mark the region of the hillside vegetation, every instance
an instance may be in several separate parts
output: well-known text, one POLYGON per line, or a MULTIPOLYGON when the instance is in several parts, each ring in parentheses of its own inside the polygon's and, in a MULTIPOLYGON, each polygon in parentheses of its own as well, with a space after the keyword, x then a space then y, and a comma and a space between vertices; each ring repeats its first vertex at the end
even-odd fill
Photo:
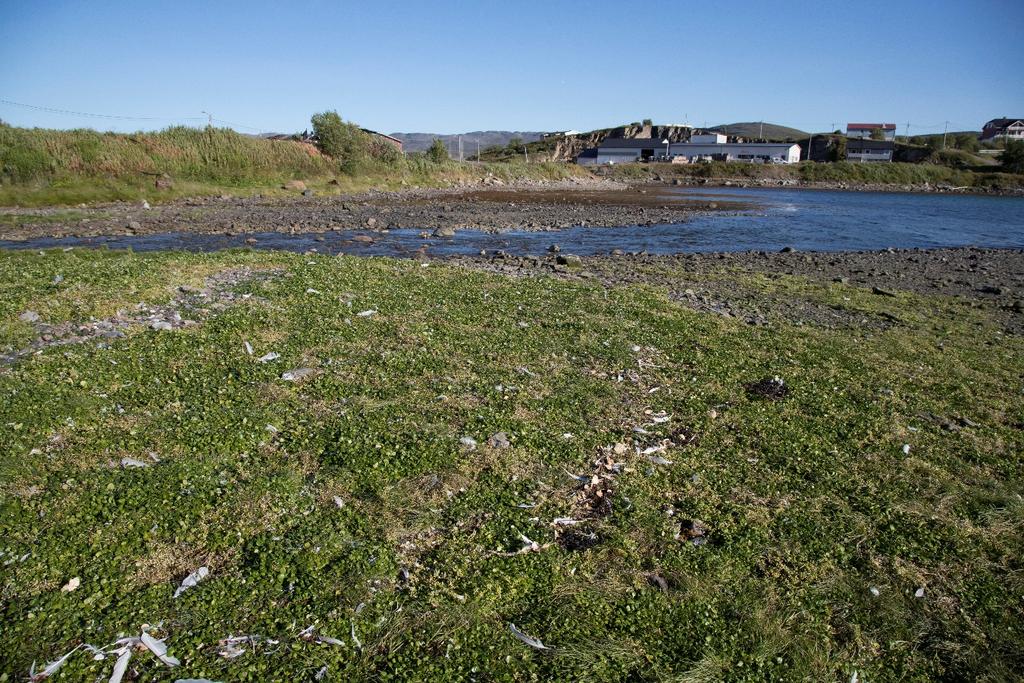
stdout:
POLYGON ((280 193, 285 182, 299 179, 320 194, 408 186, 439 186, 476 180, 489 174, 504 180, 560 178, 587 174, 580 168, 542 164, 462 165, 443 159, 435 161, 423 155, 404 156, 391 152, 364 134, 356 138, 354 160, 329 157, 311 144, 288 140, 269 140, 239 134, 229 129, 174 127, 157 132, 128 134, 102 133, 85 129, 67 131, 18 128, 0 124, 0 205, 77 204, 83 202, 147 199, 151 201, 204 194, 280 193))
POLYGON ((794 128, 765 122, 740 122, 736 123, 724 124, 709 128, 710 131, 752 139, 763 138, 772 141, 795 141, 807 138, 809 133, 794 128))
POLYGON ((686 165, 678 164, 627 164, 600 167, 594 171, 603 176, 625 181, 668 180, 675 178, 704 178, 710 180, 733 179, 743 181, 771 180, 807 182, 847 183, 853 185, 942 185, 954 187, 1008 189, 1024 187, 1024 175, 995 172, 982 173, 929 163, 862 163, 846 162, 824 163, 802 163, 790 165, 776 165, 712 162, 686 165))

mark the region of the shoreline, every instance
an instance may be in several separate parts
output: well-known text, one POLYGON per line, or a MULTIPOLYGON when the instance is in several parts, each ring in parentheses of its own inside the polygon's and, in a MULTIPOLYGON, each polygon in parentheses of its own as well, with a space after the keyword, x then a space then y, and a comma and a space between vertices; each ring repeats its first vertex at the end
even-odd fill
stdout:
POLYGON ((514 257, 498 253, 485 256, 455 256, 431 261, 517 277, 552 276, 572 280, 594 282, 603 286, 644 285, 665 289, 670 299, 690 308, 740 319, 752 325, 768 325, 782 321, 803 325, 834 327, 892 326, 898 320, 874 320, 845 312, 840 301, 827 305, 805 299, 796 285, 788 296, 766 296, 762 284, 795 278, 815 284, 862 287, 883 299, 909 295, 954 297, 968 306, 990 310, 1008 334, 1024 335, 1024 248, 943 247, 834 252, 784 250, 777 252, 754 251, 689 253, 669 255, 639 255, 577 256, 566 254, 548 254, 542 257, 514 257))
POLYGON ((730 177, 702 178, 686 177, 657 180, 653 179, 637 184, 645 186, 667 186, 691 188, 712 187, 722 187, 744 189, 796 189, 801 190, 864 193, 923 194, 938 194, 960 196, 1018 197, 1024 197, 1024 188, 1002 189, 996 188, 958 187, 942 185, 920 184, 853 183, 838 181, 807 181, 792 179, 763 178, 759 179, 730 177))

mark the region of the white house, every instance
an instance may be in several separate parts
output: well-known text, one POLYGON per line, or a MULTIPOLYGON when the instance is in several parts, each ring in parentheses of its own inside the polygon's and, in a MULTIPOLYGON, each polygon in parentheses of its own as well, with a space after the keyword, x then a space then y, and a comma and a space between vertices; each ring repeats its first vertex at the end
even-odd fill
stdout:
POLYGON ((896 129, 896 124, 892 123, 847 123, 847 137, 859 139, 873 139, 871 136, 876 136, 874 139, 880 139, 884 141, 895 141, 896 129))
POLYGON ((729 143, 724 141, 725 136, 718 134, 711 135, 694 135, 690 142, 670 144, 669 158, 682 158, 689 162, 700 161, 741 161, 757 163, 796 163, 800 161, 801 147, 794 143, 729 143))
POLYGON ((1024 139, 1024 119, 1001 118, 991 120, 984 125, 980 139, 985 140, 997 138, 1001 138, 1013 140, 1020 140, 1024 139))
POLYGON ((801 149, 799 145, 788 143, 727 143, 725 135, 717 134, 693 135, 690 142, 673 142, 667 144, 655 138, 607 138, 598 147, 580 154, 576 161, 582 165, 598 165, 647 161, 668 161, 674 159, 680 161, 742 161, 758 163, 795 163, 799 161, 801 149))

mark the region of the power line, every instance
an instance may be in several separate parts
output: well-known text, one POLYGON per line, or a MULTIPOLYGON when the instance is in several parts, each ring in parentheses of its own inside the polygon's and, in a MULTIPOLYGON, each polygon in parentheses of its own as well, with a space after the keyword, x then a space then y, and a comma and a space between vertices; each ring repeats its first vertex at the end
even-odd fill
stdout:
POLYGON ((174 117, 148 117, 119 115, 97 114, 47 107, 16 102, 4 99, 0 99, 0 103, 44 112, 51 113, 84 117, 106 119, 146 121, 171 120, 200 120, 201 117, 190 116, 174 117))
POLYGON ((262 132, 266 129, 228 121, 216 118, 213 118, 210 120, 231 126, 248 129, 253 131, 262 132))

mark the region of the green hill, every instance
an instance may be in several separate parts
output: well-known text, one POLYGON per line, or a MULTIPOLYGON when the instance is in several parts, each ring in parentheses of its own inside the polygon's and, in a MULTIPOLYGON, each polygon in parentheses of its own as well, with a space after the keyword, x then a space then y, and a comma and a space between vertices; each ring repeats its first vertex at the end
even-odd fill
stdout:
POLYGON ((789 141, 808 137, 808 133, 795 128, 764 122, 740 122, 715 126, 707 129, 711 131, 725 133, 731 136, 737 136, 751 138, 758 138, 763 137, 769 140, 789 141))

